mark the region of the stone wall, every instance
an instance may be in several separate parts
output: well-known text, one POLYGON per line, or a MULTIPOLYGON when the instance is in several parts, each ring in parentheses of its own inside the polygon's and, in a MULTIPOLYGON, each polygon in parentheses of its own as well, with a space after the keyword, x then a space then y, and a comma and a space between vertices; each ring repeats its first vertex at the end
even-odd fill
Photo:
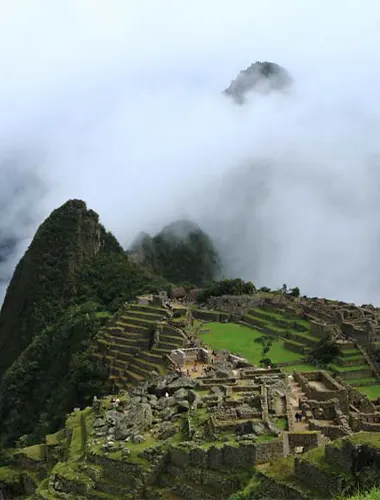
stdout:
POLYGON ((373 375, 373 373, 369 366, 368 365, 368 369, 359 370, 353 371, 349 371, 341 372, 340 375, 342 379, 346 380, 358 378, 364 378, 369 377, 373 375))
POLYGON ((343 440, 341 445, 333 444, 327 444, 325 447, 325 461, 333 467, 336 467, 347 473, 351 472, 352 466, 351 451, 351 447, 347 441, 343 440))
POLYGON ((208 306, 213 309, 219 310, 229 314, 240 316, 244 315, 252 308, 261 306, 263 303, 263 299, 259 295, 239 296, 230 296, 226 296, 216 297, 211 297, 208 301, 208 306))
POLYGON ((332 440, 344 437, 348 435, 347 429, 341 426, 331 425, 327 425, 321 424, 319 421, 311 419, 313 420, 309 420, 309 429, 312 430, 319 431, 326 436, 332 440))
POLYGON ((234 321, 236 318, 229 314, 227 314, 223 312, 218 312, 205 309, 204 310, 198 309, 194 309, 193 311, 192 309, 192 314, 193 318, 201 320, 208 322, 227 322, 234 321))
POLYGON ((274 479, 261 472, 256 473, 260 481, 260 491, 265 494, 265 498, 279 499, 284 500, 308 500, 309 496, 301 490, 295 486, 291 486, 280 481, 274 479))
POLYGON ((141 467, 137 464, 130 463, 119 460, 114 460, 101 455, 93 454, 88 454, 88 460, 94 464, 103 466, 107 478, 131 487, 133 489, 140 486, 142 481, 142 475, 143 473, 141 467))
POLYGON ((302 346, 286 340, 284 342, 284 348, 297 353, 304 355, 305 351, 305 347, 302 346))
POLYGON ((286 451, 285 455, 292 454, 297 447, 303 447, 305 452, 309 450, 317 447, 322 444, 322 438, 320 432, 312 431, 307 432, 289 432, 284 434, 284 448, 286 451))
POLYGON ((259 443, 240 442, 238 446, 234 446, 226 444, 221 446, 212 446, 207 449, 195 446, 171 446, 169 454, 169 462, 179 467, 198 467, 207 469, 218 470, 246 469, 254 465, 268 462, 277 459, 284 457, 284 446, 282 437, 269 442, 259 443))
POLYGON ((368 399, 368 397, 363 395, 362 393, 351 386, 347 387, 349 402, 349 404, 352 405, 360 411, 367 413, 372 413, 376 412, 376 408, 374 404, 368 399))
POLYGON ((300 479, 312 489, 322 493, 327 498, 332 498, 339 494, 345 488, 345 480, 341 476, 330 474, 326 471, 310 462, 301 458, 296 458, 294 471, 296 476, 300 479))
POLYGON ((303 391, 309 399, 320 401, 324 401, 333 399, 337 399, 339 402, 339 406, 343 413, 348 414, 349 408, 347 390, 337 382, 325 371, 316 371, 318 372, 296 373, 294 375, 295 380, 299 383, 303 391), (317 381, 324 384, 327 390, 319 390, 308 383, 312 381, 317 381))
POLYGON ((333 399, 331 400, 324 401, 308 400, 307 403, 309 406, 312 413, 314 419, 333 420, 337 417, 337 410, 339 407, 339 403, 338 399, 333 399))
POLYGON ((310 331, 312 335, 315 335, 321 338, 327 337, 329 335, 331 328, 328 324, 318 322, 314 321, 310 321, 310 331))

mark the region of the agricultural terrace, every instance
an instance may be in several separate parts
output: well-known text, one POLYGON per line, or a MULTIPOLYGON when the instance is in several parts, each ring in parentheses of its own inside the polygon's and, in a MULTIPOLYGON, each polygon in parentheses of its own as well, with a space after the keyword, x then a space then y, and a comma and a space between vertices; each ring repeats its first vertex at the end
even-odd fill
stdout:
MULTIPOLYGON (((272 345, 264 357, 290 373, 294 371, 310 371, 318 369, 307 361, 308 354, 320 339, 318 335, 312 333, 309 322, 303 319, 290 316, 279 308, 274 309, 265 306, 252 309, 245 315, 241 324, 223 323, 212 321, 205 324, 201 330, 200 337, 202 341, 212 349, 225 349, 245 357, 250 362, 258 367, 263 356, 263 346, 254 340, 267 335, 272 341, 272 345)), ((360 350, 356 346, 348 345, 343 348, 339 357, 336 361, 327 367, 331 374, 340 376, 344 381, 372 399, 380 398, 380 385, 371 370, 360 350)))

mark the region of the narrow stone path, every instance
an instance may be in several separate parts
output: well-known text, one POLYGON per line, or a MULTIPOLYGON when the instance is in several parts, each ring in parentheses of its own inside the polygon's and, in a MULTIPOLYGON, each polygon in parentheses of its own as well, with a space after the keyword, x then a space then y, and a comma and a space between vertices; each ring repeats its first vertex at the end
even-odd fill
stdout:
POLYGON ((301 432, 309 430, 308 423, 304 419, 300 422, 296 422, 295 415, 299 410, 299 400, 305 396, 305 394, 302 390, 298 383, 291 376, 288 380, 291 391, 290 390, 289 400, 291 407, 291 415, 293 426, 295 432, 301 432))

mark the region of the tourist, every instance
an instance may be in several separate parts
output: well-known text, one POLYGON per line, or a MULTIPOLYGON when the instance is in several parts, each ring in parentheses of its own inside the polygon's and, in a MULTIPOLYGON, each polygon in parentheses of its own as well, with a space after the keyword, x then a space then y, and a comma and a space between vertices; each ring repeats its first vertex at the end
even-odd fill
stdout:
POLYGON ((300 415, 298 412, 295 414, 296 422, 300 422, 300 415))
POLYGON ((165 394, 165 398, 168 398, 169 397, 169 393, 167 391, 165 394))

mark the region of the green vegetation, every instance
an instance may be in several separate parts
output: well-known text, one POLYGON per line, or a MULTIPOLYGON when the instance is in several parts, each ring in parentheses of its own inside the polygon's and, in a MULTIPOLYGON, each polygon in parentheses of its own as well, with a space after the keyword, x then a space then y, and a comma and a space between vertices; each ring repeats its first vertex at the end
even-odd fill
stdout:
MULTIPOLYGON (((232 323, 208 323, 206 326, 210 331, 199 334, 202 341, 214 349, 226 349, 232 352, 246 357, 248 361, 258 366, 262 357, 262 350, 260 345, 255 340, 263 336, 261 333, 245 326, 232 323)), ((273 339, 269 354, 270 358, 273 363, 289 362, 299 360, 301 356, 284 348, 282 340, 273 339)))
POLYGON ((202 231, 200 227, 193 223, 185 220, 179 220, 167 226, 153 238, 146 234, 141 235, 131 248, 131 252, 137 261, 148 267, 156 274, 164 277, 171 282, 191 285, 202 286, 216 278, 220 271, 220 259, 210 237, 202 231))
MULTIPOLYGON (((349 497, 349 500, 380 500, 380 488, 376 487, 377 488, 373 488, 369 491, 368 492, 355 494, 354 496, 349 497)), ((342 497, 337 500, 341 500, 344 498, 342 497)))
POLYGON ((219 281, 214 282, 204 288, 197 296, 197 301, 200 303, 205 303, 212 296, 216 297, 226 295, 249 295, 255 293, 255 288, 253 282, 246 282, 239 278, 237 279, 226 279, 219 281))
POLYGON ((17 266, 7 291, 0 317, 0 377, 28 344, 33 337, 54 322, 68 304, 71 297, 75 291, 78 275, 84 265, 89 262, 96 252, 96 247, 99 243, 99 225, 97 213, 87 209, 85 203, 77 200, 71 200, 51 214, 39 228, 30 246, 17 266))
POLYGON ((71 200, 53 212, 38 230, 29 248, 17 267, 9 287, 0 316, 0 375, 3 374, 0 391, 0 443, 9 445, 22 436, 24 445, 40 439, 44 435, 55 431, 64 422, 65 414, 77 406, 87 404, 94 394, 101 393, 107 374, 107 369, 91 355, 90 348, 99 330, 125 301, 133 299, 139 294, 171 288, 168 282, 131 261, 115 238, 100 225, 98 215, 87 207, 83 201, 71 200))
POLYGON ((370 400, 374 400, 378 398, 380 398, 380 385, 374 385, 372 386, 360 386, 356 387, 357 390, 363 394, 365 394, 370 400))
POLYGON ((311 350, 309 354, 309 358, 310 360, 322 365, 326 365, 332 362, 337 359, 340 354, 340 349, 337 343, 331 338, 322 338, 311 350))

